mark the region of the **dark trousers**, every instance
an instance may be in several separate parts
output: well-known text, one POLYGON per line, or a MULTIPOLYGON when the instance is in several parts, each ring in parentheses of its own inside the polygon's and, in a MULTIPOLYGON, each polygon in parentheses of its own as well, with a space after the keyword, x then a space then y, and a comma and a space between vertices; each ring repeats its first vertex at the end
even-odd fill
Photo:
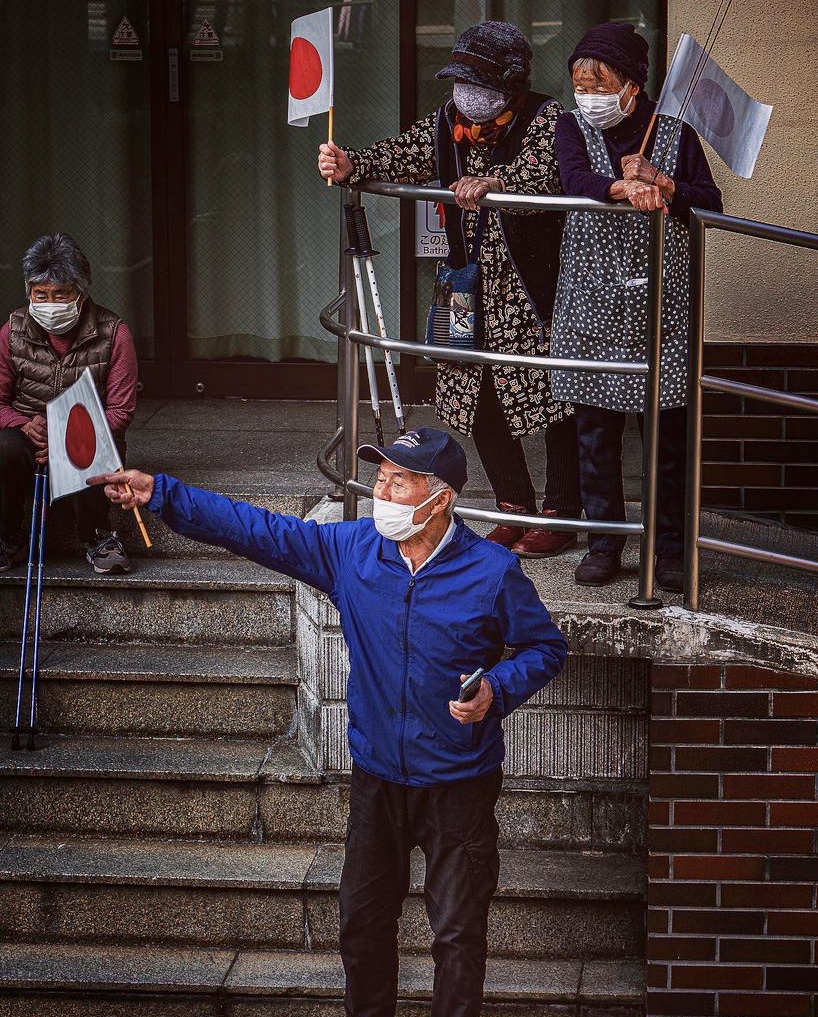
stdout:
MULTIPOLYGON (((622 440, 626 419, 626 413, 576 403, 575 408, 580 457, 580 478, 583 507, 588 520, 625 520, 625 511, 622 470, 622 440)), ((686 406, 660 411, 657 489, 657 555, 680 557, 683 551, 686 451, 686 406)), ((620 553, 625 545, 625 538, 611 534, 589 534, 588 543, 591 550, 620 553)), ((639 430, 643 434, 644 414, 638 415, 639 430)))
MULTIPOLYGON (((502 502, 523 506, 533 512, 536 498, 521 439, 513 437, 495 389, 490 369, 484 369, 473 425, 473 439, 498 505, 502 502)), ((548 425, 545 431, 546 465, 543 510, 555 510, 558 516, 577 518, 581 511, 577 438, 574 417, 569 416, 562 421, 548 425)))
MULTIPOLYGON (((24 518, 26 507, 33 493, 33 480, 35 469, 35 449, 33 444, 18 428, 0 428, 0 537, 13 543, 21 539, 24 525, 27 533, 29 520, 24 518)), ((80 540, 86 543, 95 543, 95 529, 109 529, 109 503, 101 488, 90 489, 64 498, 66 509, 72 513, 80 540)), ((125 446, 118 443, 121 455, 125 446)))
POLYGON ((410 884, 410 851, 419 844, 426 858, 424 897, 434 939, 432 950, 435 966, 431 1017, 479 1017, 486 963, 488 910, 499 876, 498 827, 494 813, 503 775, 500 770, 484 776, 427 788, 411 787, 381 780, 353 766, 345 857, 340 886, 340 950, 346 974, 345 1006, 348 1017, 395 1017, 398 983, 398 921, 410 884))

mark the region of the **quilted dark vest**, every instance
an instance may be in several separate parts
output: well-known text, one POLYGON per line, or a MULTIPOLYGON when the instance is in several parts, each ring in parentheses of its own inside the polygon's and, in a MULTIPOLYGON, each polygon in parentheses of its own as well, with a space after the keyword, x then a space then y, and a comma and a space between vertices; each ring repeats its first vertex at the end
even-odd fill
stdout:
POLYGON ((61 360, 51 345, 46 332, 30 317, 27 306, 12 312, 9 321, 9 347, 15 378, 15 392, 12 405, 17 412, 30 416, 45 413, 46 404, 74 383, 87 367, 91 369, 97 389, 104 404, 106 381, 110 365, 114 337, 120 318, 113 312, 94 303, 90 298, 85 298, 74 343, 61 360))
MULTIPOLYGON (((547 321, 552 317, 559 267, 559 254, 565 218, 563 213, 538 212, 521 215, 504 211, 499 214, 501 227, 511 261, 540 320, 547 321)), ((440 186, 447 187, 462 174, 466 159, 465 147, 454 142, 452 136, 454 109, 451 100, 436 112, 436 157, 440 186)), ((556 100, 545 94, 529 92, 514 121, 491 155, 494 164, 508 164, 514 161, 521 149, 523 139, 530 125, 543 106, 556 100)), ((450 251, 449 263, 455 268, 466 264, 466 258, 462 227, 462 211, 458 206, 446 204, 446 230, 450 251)))

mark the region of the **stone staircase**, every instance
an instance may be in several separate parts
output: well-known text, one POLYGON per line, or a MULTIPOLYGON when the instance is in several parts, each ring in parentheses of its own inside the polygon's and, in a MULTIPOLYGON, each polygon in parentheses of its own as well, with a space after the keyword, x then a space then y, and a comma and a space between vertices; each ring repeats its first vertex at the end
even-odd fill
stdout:
MULTIPOLYGON (((0 1016, 98 1017, 202 1015, 324 1017, 343 1014, 343 974, 337 954, 338 904, 348 786, 344 743, 343 650, 330 604, 276 574, 174 537, 150 520, 164 556, 140 559, 130 577, 92 577, 76 556, 50 561, 45 592, 39 748, 11 753, 5 735, 0 746, 0 1016)), ((502 848, 500 886, 491 911, 485 1013, 532 1017, 635 1017, 643 1012, 645 737, 646 666, 639 661, 573 658, 565 675, 509 720, 509 761, 498 810, 502 848)), ((417 855, 401 928, 401 1017, 427 1014, 431 987, 430 932, 422 901, 423 858, 417 855)), ((15 692, 22 586, 20 572, 0 578, 0 715, 10 723, 15 692)))

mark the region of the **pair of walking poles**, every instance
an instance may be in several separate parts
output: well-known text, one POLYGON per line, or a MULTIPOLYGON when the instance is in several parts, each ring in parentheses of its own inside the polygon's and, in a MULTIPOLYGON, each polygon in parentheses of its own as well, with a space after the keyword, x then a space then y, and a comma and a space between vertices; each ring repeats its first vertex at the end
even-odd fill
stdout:
MULTIPOLYGON (((369 324, 363 279, 362 267, 367 273, 371 298, 380 337, 387 338, 387 332, 372 258, 380 252, 373 250, 365 208, 345 203, 344 212, 349 242, 347 253, 352 254, 361 331, 369 333, 369 324)), ((373 349, 365 345, 365 355, 370 397, 378 445, 384 446, 384 437, 373 349)), ((383 350, 383 358, 400 436, 405 434, 405 422, 394 364, 390 350, 383 350)))
POLYGON ((49 479, 47 467, 39 464, 35 474, 28 561, 27 568, 22 635, 15 718, 15 722, 11 732, 11 750, 21 750, 21 736, 26 736, 26 750, 34 750, 37 718, 40 637, 46 519, 49 479), (34 584, 35 552, 37 556, 32 660, 30 674, 30 699, 28 725, 23 725, 23 710, 27 671, 28 641, 32 588, 34 584))

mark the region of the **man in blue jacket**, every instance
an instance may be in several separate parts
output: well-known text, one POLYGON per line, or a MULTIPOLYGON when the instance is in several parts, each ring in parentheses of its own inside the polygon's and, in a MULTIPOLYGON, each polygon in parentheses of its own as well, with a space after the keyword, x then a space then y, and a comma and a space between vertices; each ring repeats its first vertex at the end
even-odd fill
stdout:
POLYGON ((478 1017, 482 1000, 489 905, 499 877, 498 828, 494 813, 501 786, 504 746, 501 720, 553 679, 564 666, 567 645, 513 554, 473 533, 451 510, 467 479, 464 449, 449 435, 435 428, 418 428, 387 447, 361 446, 358 456, 378 465, 372 519, 322 525, 276 514, 192 487, 166 475, 151 476, 132 470, 91 480, 103 484, 110 499, 126 508, 144 504, 180 534, 226 548, 321 590, 338 609, 351 661, 348 688, 349 741, 353 762, 346 850, 340 890, 340 948, 346 974, 346 1011, 352 1017, 394 1017, 398 982, 397 924, 410 883, 409 854, 419 844, 426 858, 425 900, 434 936, 435 970, 432 1017, 478 1017), (477 694, 469 702, 458 703, 459 683, 478 668, 486 669, 477 694))

